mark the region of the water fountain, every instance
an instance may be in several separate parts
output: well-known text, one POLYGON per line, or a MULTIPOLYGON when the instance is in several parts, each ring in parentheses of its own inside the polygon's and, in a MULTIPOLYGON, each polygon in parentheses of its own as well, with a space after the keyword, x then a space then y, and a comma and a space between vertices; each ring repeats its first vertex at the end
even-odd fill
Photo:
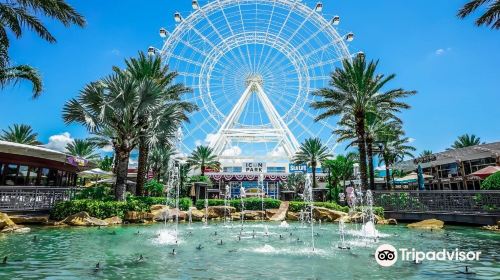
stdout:
POLYGON ((204 227, 207 227, 208 225, 208 195, 206 191, 205 190, 205 195, 204 206, 205 210, 204 221, 204 227))
POLYGON ((244 187, 242 186, 240 186, 240 197, 241 209, 240 214, 241 228, 243 228, 243 226, 245 218, 245 206, 244 199, 246 196, 246 192, 244 187))
POLYGON ((262 209, 261 218, 261 222, 264 223, 265 212, 264 201, 265 192, 264 185, 264 175, 262 174, 260 174, 258 180, 258 187, 261 191, 261 211, 262 209))
POLYGON ((310 223, 311 227, 311 246, 313 252, 315 250, 314 229, 314 218, 313 214, 314 206, 313 191, 313 187, 311 178, 310 174, 307 174, 306 178, 304 191, 303 198, 306 205, 308 205, 310 213, 309 214, 310 223))
POLYGON ((224 200, 224 225, 227 226, 228 226, 231 219, 231 214, 229 210, 229 218, 228 215, 228 211, 230 195, 230 189, 229 185, 225 185, 224 200))
POLYGON ((378 232, 375 227, 375 216, 373 210, 373 196, 371 190, 367 190, 366 192, 365 199, 366 207, 363 207, 362 218, 363 216, 363 223, 361 231, 365 239, 377 239, 379 235, 378 232))
POLYGON ((188 228, 191 229, 192 229, 192 210, 190 207, 188 210, 188 228))
POLYGON ((340 220, 339 224, 339 228, 338 230, 340 238, 340 243, 338 246, 339 249, 346 250, 346 249, 348 250, 351 248, 346 245, 345 236, 345 222, 342 220, 340 220))

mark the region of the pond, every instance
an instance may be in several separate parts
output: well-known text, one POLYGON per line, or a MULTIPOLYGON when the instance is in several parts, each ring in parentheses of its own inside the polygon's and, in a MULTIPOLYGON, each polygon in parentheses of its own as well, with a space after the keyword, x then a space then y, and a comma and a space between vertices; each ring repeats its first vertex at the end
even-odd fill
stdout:
POLYGON ((500 276, 500 234, 469 227, 446 226, 445 230, 435 231, 408 230, 405 225, 377 227, 379 238, 363 237, 360 225, 346 224, 344 246, 351 249, 343 250, 338 248, 340 243, 339 224, 314 224, 314 250, 312 250, 311 227, 297 223, 288 224, 248 222, 242 227, 237 222, 231 225, 215 224, 179 224, 176 238, 175 224, 129 225, 99 228, 95 227, 32 228, 31 233, 0 235, 0 257, 8 256, 7 264, 0 264, 0 279, 216 279, 493 279, 500 276), (374 254, 378 246, 385 243, 390 244, 397 248, 414 248, 419 251, 448 250, 481 251, 480 259, 476 261, 424 261, 418 264, 410 261, 399 261, 391 267, 382 267, 375 261, 374 254), (463 274, 466 264, 474 274, 463 274), (99 262, 99 269, 94 268, 99 262))

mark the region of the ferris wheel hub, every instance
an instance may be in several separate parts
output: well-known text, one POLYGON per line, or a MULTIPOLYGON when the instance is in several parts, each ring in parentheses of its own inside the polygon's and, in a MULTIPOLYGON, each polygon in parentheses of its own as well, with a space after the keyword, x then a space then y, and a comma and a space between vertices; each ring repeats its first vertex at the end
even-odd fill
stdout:
POLYGON ((252 91, 258 90, 257 89, 257 87, 255 85, 257 84, 262 87, 263 87, 264 83, 263 78, 260 74, 249 74, 246 79, 245 84, 247 87, 252 84, 252 91))

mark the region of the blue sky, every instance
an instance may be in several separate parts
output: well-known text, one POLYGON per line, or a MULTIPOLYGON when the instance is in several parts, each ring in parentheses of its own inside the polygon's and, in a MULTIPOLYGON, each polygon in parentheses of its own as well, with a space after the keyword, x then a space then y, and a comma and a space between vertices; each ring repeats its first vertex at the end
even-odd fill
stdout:
MULTIPOLYGON (((448 148, 457 136, 466 132, 478 135, 484 142, 500 141, 500 89, 498 83, 500 76, 500 32, 484 27, 474 27, 472 18, 460 20, 455 17, 456 12, 465 1, 429 0, 412 1, 394 0, 366 1, 356 0, 325 1, 325 15, 341 15, 340 32, 353 31, 357 36, 351 47, 351 52, 363 50, 369 58, 380 59, 379 70, 382 74, 396 73, 397 77, 389 86, 415 90, 419 93, 407 101, 414 107, 402 114, 408 136, 415 139, 413 143, 419 151, 426 149, 438 151, 448 148)), ((63 141, 69 137, 87 137, 85 129, 77 125, 66 126, 62 121, 61 110, 64 103, 69 99, 76 96, 84 85, 109 73, 112 65, 122 66, 124 58, 136 55, 138 50, 145 50, 149 45, 162 46, 157 30, 163 26, 172 29, 173 25, 172 14, 176 11, 190 11, 190 1, 169 0, 157 1, 105 1, 68 1, 87 18, 88 25, 84 29, 73 27, 68 29, 52 21, 47 21, 47 25, 59 42, 50 45, 26 30, 21 40, 13 40, 11 48, 12 62, 29 64, 39 69, 44 79, 45 91, 39 99, 32 101, 30 87, 27 83, 5 88, 0 94, 0 130, 14 123, 29 123, 39 135, 42 142, 47 143, 50 136, 59 135, 54 142, 63 141)))

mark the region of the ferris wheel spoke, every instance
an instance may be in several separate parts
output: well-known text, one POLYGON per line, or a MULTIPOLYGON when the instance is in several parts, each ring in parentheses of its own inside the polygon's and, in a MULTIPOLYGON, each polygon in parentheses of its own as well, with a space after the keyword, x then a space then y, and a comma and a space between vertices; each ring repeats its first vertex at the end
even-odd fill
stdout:
MULTIPOLYGON (((265 39, 267 42, 268 36, 269 38, 269 33, 276 6, 276 2, 274 0, 272 10, 269 19, 268 24, 266 30, 266 35, 265 39)), ((264 48, 263 46, 261 52, 259 56, 259 60, 257 64, 257 71, 261 72, 260 71, 260 67, 263 55, 264 55, 264 48)))

